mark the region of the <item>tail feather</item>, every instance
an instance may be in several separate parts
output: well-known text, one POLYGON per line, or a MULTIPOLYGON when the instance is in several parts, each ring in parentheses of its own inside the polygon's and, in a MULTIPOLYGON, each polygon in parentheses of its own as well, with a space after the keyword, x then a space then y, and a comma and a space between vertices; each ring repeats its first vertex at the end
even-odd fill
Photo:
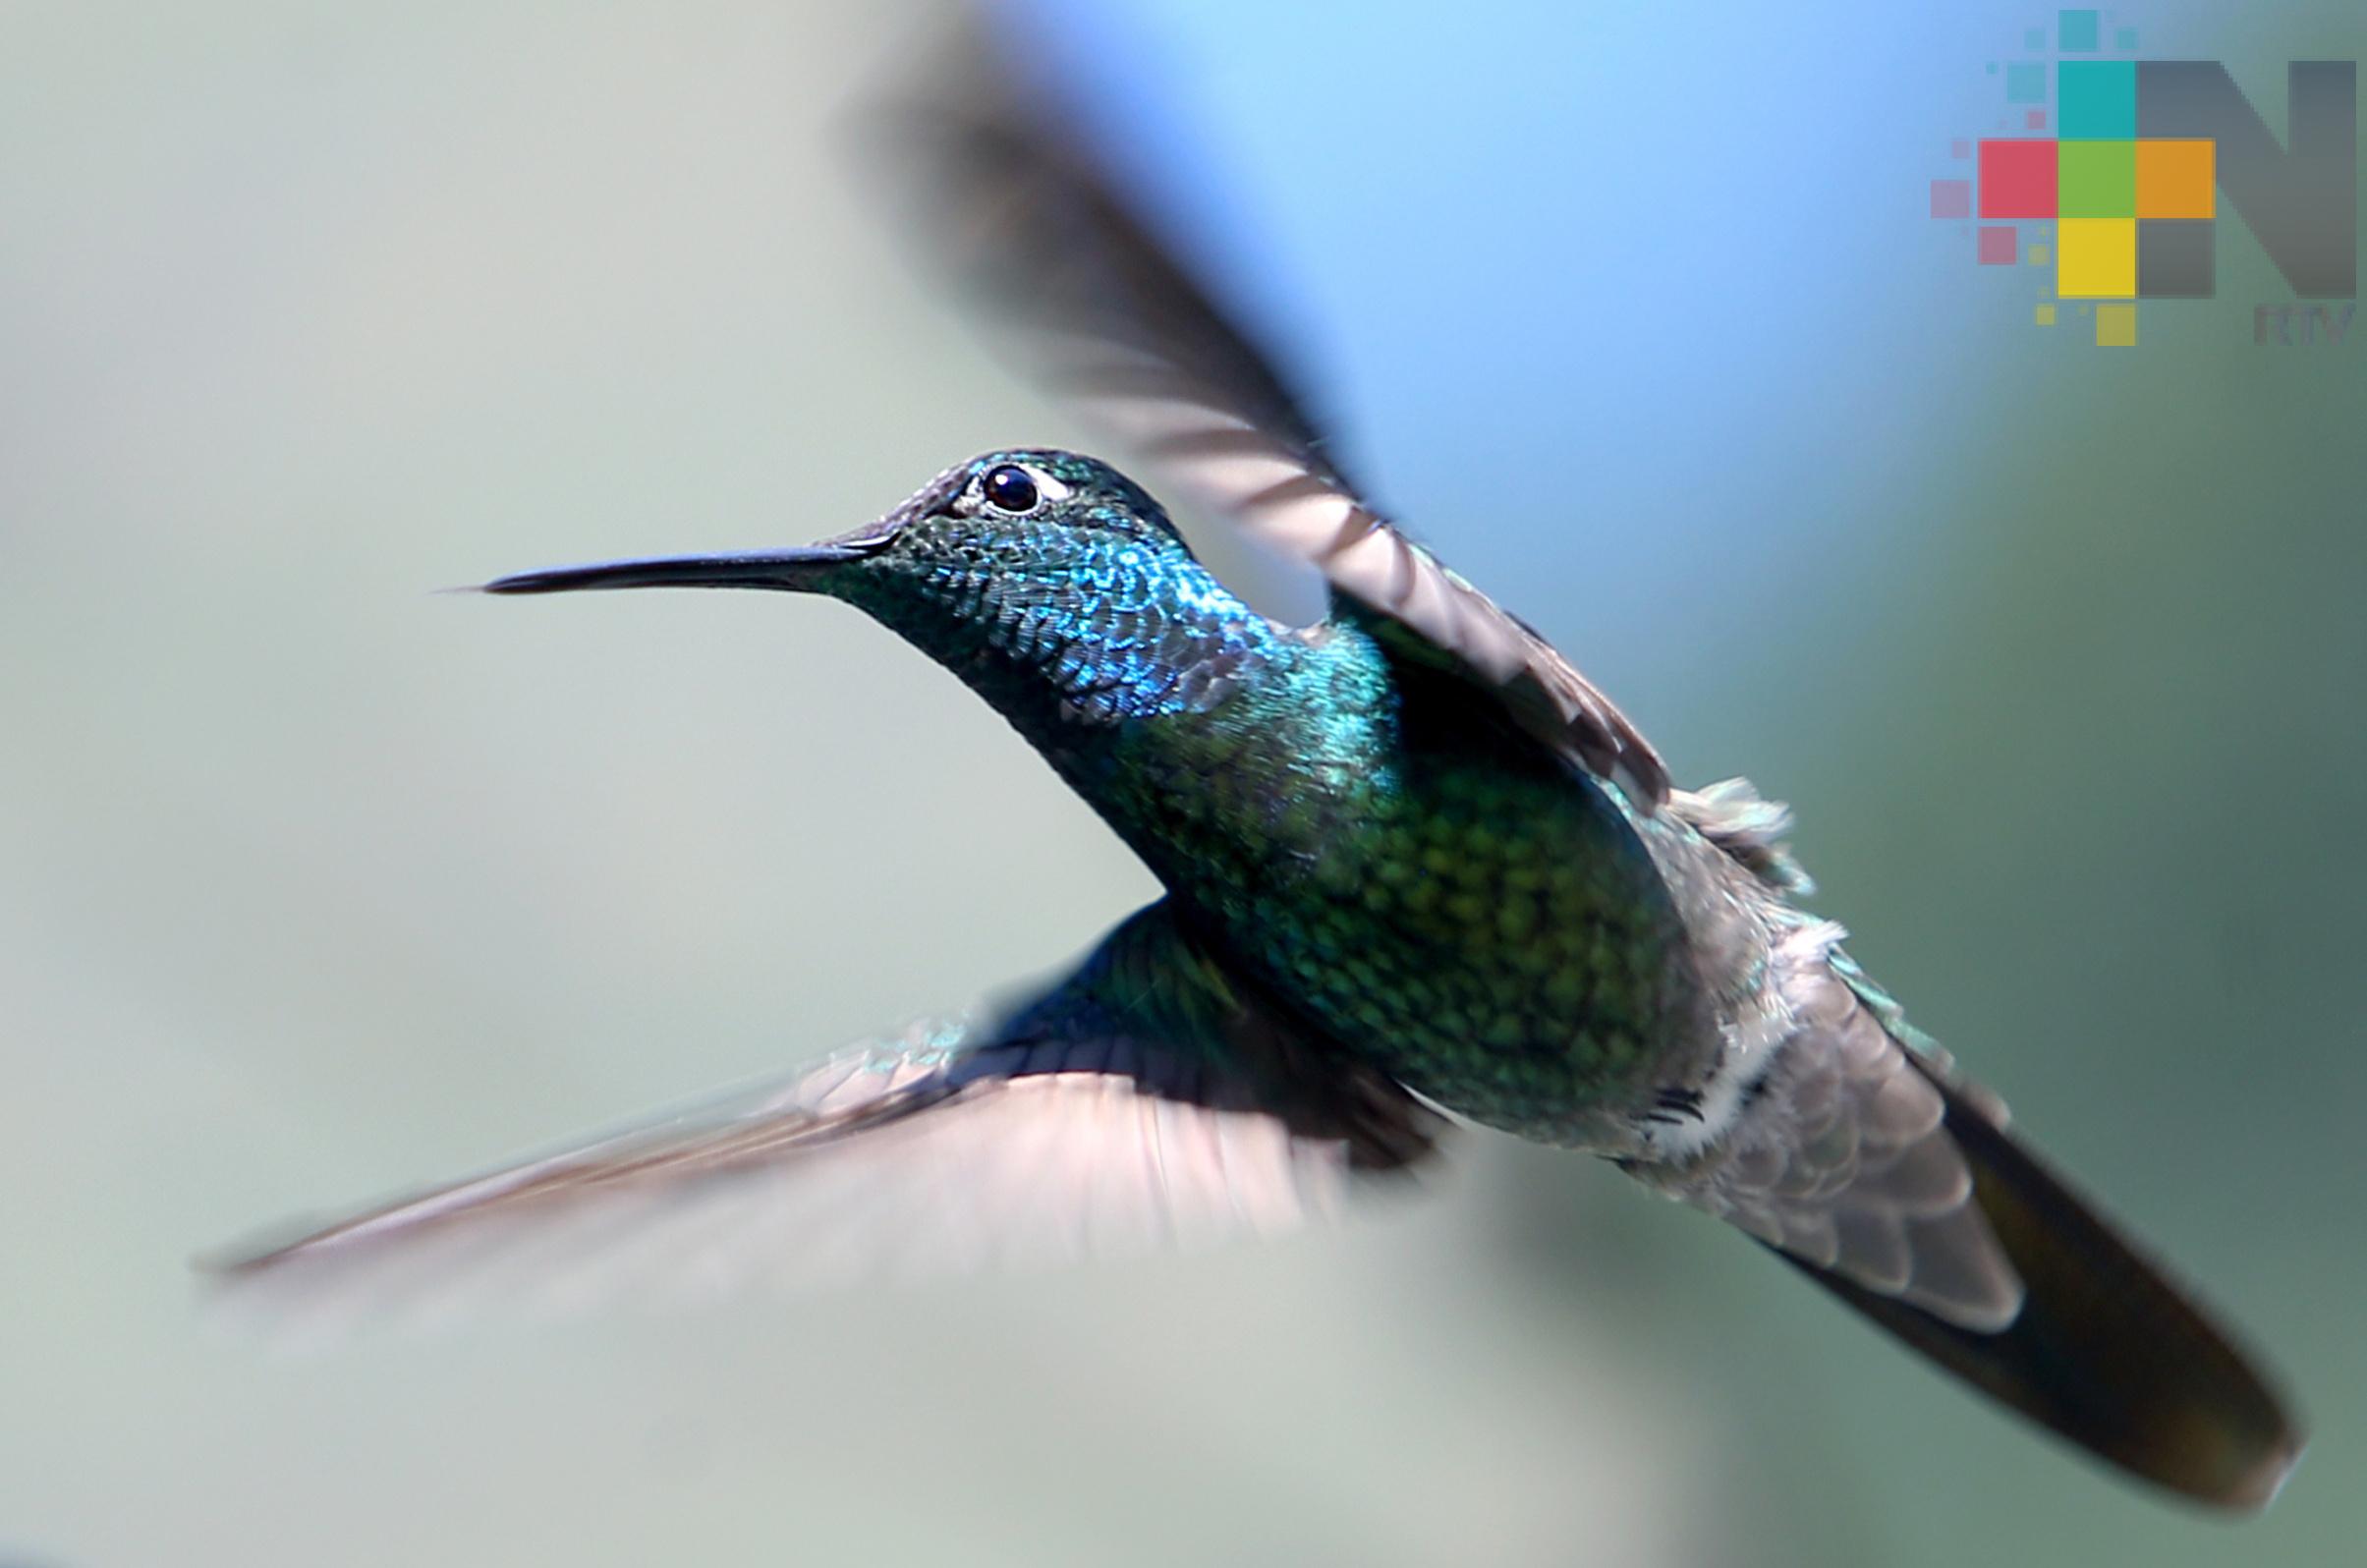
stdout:
POLYGON ((2024 1306, 2006 1326, 1992 1333, 1951 1323, 1895 1296, 1884 1296, 1785 1252, 1776 1254, 1900 1340, 2006 1405, 2138 1477, 2214 1506, 2256 1510, 2271 1501, 2300 1456, 2304 1435, 2255 1367, 2193 1303, 1989 1115, 1969 1091, 1951 1087, 1929 1063, 1915 1061, 1946 1101, 1944 1124, 1974 1175, 1974 1201, 2026 1287, 2024 1306))

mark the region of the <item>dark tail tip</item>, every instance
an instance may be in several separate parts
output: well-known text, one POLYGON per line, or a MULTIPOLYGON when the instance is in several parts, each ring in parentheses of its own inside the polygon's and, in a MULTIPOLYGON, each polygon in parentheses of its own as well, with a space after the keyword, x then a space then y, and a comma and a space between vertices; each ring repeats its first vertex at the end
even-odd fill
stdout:
POLYGON ((2300 1459, 2305 1436, 2258 1369, 2201 1310, 2011 1137, 1943 1082, 1947 1126, 1974 1171, 1976 1200, 2027 1287, 2026 1304, 2011 1325, 1994 1335, 1968 1330, 1787 1258, 1830 1291, 1910 1346, 2004 1404, 2135 1476, 2208 1505, 2255 1511, 2272 1501, 2300 1459))

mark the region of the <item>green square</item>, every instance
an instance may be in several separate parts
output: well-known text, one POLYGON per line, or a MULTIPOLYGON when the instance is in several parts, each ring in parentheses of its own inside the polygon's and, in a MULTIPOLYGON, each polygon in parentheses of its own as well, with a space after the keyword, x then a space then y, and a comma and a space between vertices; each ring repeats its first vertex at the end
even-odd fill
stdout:
POLYGON ((2136 141, 2057 141, 2057 214, 2065 218, 2134 218, 2136 214, 2136 141))
POLYGON ((2066 140, 2127 140, 2136 137, 2136 61, 2063 61, 2057 64, 2057 124, 2059 136, 2066 140))

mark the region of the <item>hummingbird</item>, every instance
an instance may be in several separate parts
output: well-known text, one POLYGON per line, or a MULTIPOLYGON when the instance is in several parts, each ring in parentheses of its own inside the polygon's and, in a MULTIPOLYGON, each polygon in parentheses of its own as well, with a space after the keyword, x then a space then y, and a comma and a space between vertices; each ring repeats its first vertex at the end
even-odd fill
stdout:
POLYGON ((369 1208, 216 1265, 221 1285, 323 1314, 485 1292, 570 1297, 608 1287, 692 1296, 748 1283, 785 1286, 1278 1231, 1403 1183, 1473 1127, 1600 1157, 1651 1191, 1723 1220, 1938 1367, 2138 1480, 2230 1510, 2264 1507, 2299 1458, 2303 1436, 2265 1375, 2207 1313, 2009 1130, 2005 1112, 1853 962, 1787 845, 1789 813, 1740 779, 1685 790, 1635 725, 1552 644, 1400 529, 1348 475, 1303 398, 1138 209, 1084 136, 1003 57, 975 46, 895 123, 895 147, 924 242, 1052 391, 1204 515, 1323 576, 1325 610, 1303 625, 1256 610, 1204 564, 1154 493, 1102 460, 1045 447, 993 451, 948 469, 879 519, 806 547, 564 566, 491 581, 496 596, 664 588, 760 589, 835 598, 870 615, 988 701, 1153 871, 1164 890, 1061 978, 970 1013, 923 1022, 642 1123, 369 1208))

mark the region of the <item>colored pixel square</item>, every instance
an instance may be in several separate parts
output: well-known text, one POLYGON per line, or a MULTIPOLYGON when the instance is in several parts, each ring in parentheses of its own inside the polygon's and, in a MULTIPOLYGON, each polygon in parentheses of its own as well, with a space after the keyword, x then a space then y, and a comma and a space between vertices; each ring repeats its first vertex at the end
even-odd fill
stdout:
POLYGON ((2052 260, 2051 247, 2043 243, 2034 243, 2028 248, 2026 257, 2028 264, 2040 266, 2047 265, 2052 260))
POLYGON ((1971 155, 1971 144, 1968 139, 1952 139, 1949 145, 1949 155, 1951 159, 1968 159, 1971 155))
POLYGON ((2136 61, 2064 61, 2057 65, 2057 123, 2060 136, 2074 140, 2133 140, 2137 133, 2136 61))
POLYGON ((2006 98, 2009 103, 2022 104, 2037 104, 2046 102, 2045 66, 2040 62, 2015 62, 2007 66, 2006 98))
POLYGON ((2044 30, 2039 28, 2026 29, 2024 36, 2024 46, 2027 51, 2034 53, 2044 52, 2046 46, 2044 30))
POLYGON ((2208 140, 2147 140, 2136 143, 2136 215, 2141 218, 2170 219, 2210 219, 2215 217, 2215 142, 2208 140))
POLYGON ((2116 51, 2125 54, 2134 54, 2138 46, 2138 30, 2134 28, 2116 28, 2114 38, 2116 51))
POLYGON ((2053 219, 2057 214, 2057 143, 2043 140, 1984 140, 1978 144, 1979 211, 1983 218, 2009 219, 2053 219))
POLYGON ((2137 293, 2139 298, 2209 298, 2215 294, 2215 225, 2207 220, 2140 219, 2138 223, 2137 293))
POLYGON ((2130 304, 2101 305, 2096 309, 2096 341, 2099 347, 2134 347, 2137 341, 2136 307, 2130 304))
POLYGON ((2036 306, 2034 311, 2035 324, 2041 326, 2054 326, 2057 321, 2057 306, 2052 303, 2043 303, 2036 306))
POLYGON ((2031 130, 2043 130, 2046 125, 2046 110, 2033 107, 2025 112, 2025 128, 2031 130))
POLYGON ((1930 216, 1936 219, 1969 219, 1971 207, 1971 182, 1959 180, 1933 180, 1930 185, 1930 216))
POLYGON ((2100 12, 2092 9, 2058 11, 2057 36, 2059 53, 2093 53, 2098 51, 2100 34, 2100 12))
POLYGON ((2133 218, 2139 215, 2137 196, 2137 143, 2133 141, 2058 141, 2058 215, 2075 218, 2133 218))
POLYGON ((2057 293, 2063 298, 2108 299, 2127 300, 2136 297, 2137 225, 2133 219, 2062 219, 2057 228, 2057 293))
POLYGON ((1979 230, 1978 245, 1978 263, 1984 265, 2010 265, 2014 263, 2018 250, 2017 231, 2009 226, 1984 226, 1979 230))

